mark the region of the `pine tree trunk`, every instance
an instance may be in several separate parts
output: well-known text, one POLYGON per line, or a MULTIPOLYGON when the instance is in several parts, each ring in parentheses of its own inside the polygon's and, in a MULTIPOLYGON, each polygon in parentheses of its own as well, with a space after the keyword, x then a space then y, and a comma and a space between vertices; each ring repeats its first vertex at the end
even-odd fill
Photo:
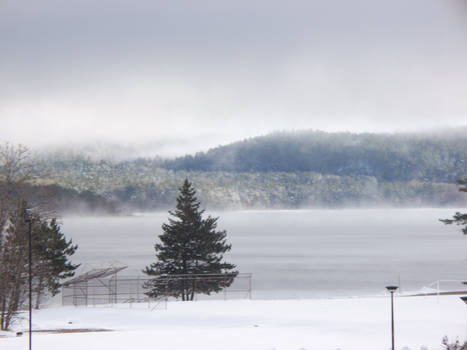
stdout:
POLYGON ((15 315, 19 308, 22 291, 22 284, 23 286, 21 274, 20 272, 15 281, 14 287, 11 294, 10 300, 8 304, 6 316, 5 329, 8 329, 11 322, 11 321, 15 315))
MULTIPOLYGON (((194 300, 194 296, 196 288, 196 276, 193 276, 192 279, 192 289, 190 299, 192 301, 194 300)), ((198 269, 198 260, 196 260, 195 263, 195 268, 196 266, 195 273, 197 273, 198 269)))
POLYGON ((36 299, 35 308, 37 310, 39 310, 40 304, 40 300, 42 293, 43 282, 43 278, 41 275, 39 278, 37 289, 37 295, 36 299))
POLYGON ((1 308, 1 318, 0 322, 1 326, 1 330, 5 330, 5 323, 6 301, 6 297, 2 297, 1 308))
POLYGON ((194 278, 193 279, 192 288, 190 297, 190 301, 193 301, 194 300, 194 296, 195 292, 196 282, 194 278))

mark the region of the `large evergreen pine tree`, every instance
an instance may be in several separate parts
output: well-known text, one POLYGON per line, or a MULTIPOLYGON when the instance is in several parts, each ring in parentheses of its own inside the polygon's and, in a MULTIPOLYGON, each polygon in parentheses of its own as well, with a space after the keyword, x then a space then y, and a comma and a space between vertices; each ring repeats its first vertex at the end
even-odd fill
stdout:
POLYGON ((195 294, 199 293, 208 294, 219 291, 230 285, 238 272, 234 270, 235 265, 222 261, 224 253, 230 251, 231 245, 226 243, 226 231, 216 231, 218 218, 211 217, 203 218, 204 210, 200 210, 200 203, 196 197, 196 192, 192 184, 186 179, 179 190, 180 194, 177 199, 176 209, 168 213, 174 218, 169 218, 169 223, 162 225, 163 234, 159 236, 160 242, 155 245, 157 261, 146 268, 143 272, 154 277, 146 286, 149 296, 156 297, 167 295, 185 300, 193 300, 195 294))

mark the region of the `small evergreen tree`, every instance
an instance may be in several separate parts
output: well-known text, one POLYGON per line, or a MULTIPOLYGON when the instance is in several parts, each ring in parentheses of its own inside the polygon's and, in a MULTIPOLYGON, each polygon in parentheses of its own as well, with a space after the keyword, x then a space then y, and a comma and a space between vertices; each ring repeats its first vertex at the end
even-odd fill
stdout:
POLYGON ((76 251, 77 246, 72 244, 71 240, 67 241, 55 219, 45 220, 39 214, 32 212, 27 212, 28 204, 24 201, 20 201, 17 209, 9 214, 4 227, 0 229, 0 329, 7 330, 18 315, 27 299, 29 268, 28 250, 29 246, 29 223, 31 223, 32 239, 32 264, 33 290, 36 300, 36 308, 39 308, 41 296, 48 291, 52 296, 57 294, 61 285, 61 280, 74 275, 74 270, 80 265, 73 265, 68 259, 76 251))
POLYGON ((145 268, 144 273, 155 277, 144 286, 149 290, 146 294, 152 297, 167 295, 182 299, 183 301, 192 300, 197 293, 208 294, 219 291, 231 284, 238 273, 235 269, 235 265, 221 261, 224 253, 230 251, 231 245, 226 243, 226 231, 216 231, 218 218, 211 217, 203 218, 204 210, 200 210, 200 203, 195 196, 196 192, 192 184, 186 179, 179 190, 180 194, 177 199, 176 210, 168 212, 174 218, 169 218, 169 223, 162 225, 163 234, 159 235, 160 243, 155 244, 156 262, 145 268))
POLYGON ((73 245, 72 240, 67 241, 58 224, 55 218, 49 221, 45 220, 37 220, 38 226, 34 231, 33 239, 34 259, 33 270, 36 298, 35 308, 39 309, 41 297, 47 291, 52 297, 58 293, 63 279, 74 276, 74 272, 80 265, 75 265, 71 263, 69 259, 77 250, 77 245, 73 245))
MULTIPOLYGON (((460 226, 464 226, 462 230, 463 233, 467 235, 467 213, 464 213, 456 212, 453 217, 452 219, 440 219, 440 221, 444 223, 449 225, 451 224, 455 224, 460 226)), ((458 182, 461 186, 460 185, 459 191, 463 192, 467 192, 467 178, 463 178, 465 179, 458 180, 458 182)))
POLYGON ((467 342, 464 342, 462 345, 458 339, 453 343, 450 343, 448 338, 449 337, 445 336, 442 341, 442 345, 445 350, 467 350, 467 342))

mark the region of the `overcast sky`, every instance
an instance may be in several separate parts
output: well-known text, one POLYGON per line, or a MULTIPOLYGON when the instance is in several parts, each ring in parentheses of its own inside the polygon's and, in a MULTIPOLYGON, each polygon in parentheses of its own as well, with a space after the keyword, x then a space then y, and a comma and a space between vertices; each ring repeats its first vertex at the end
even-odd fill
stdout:
POLYGON ((348 0, 268 1, 116 0, 30 0, 0 0, 0 139, 25 143, 32 146, 99 141, 129 144, 151 143, 162 146, 157 152, 164 154, 185 153, 276 130, 313 128, 322 130, 375 131, 415 130, 467 124, 467 8, 462 0, 348 0))

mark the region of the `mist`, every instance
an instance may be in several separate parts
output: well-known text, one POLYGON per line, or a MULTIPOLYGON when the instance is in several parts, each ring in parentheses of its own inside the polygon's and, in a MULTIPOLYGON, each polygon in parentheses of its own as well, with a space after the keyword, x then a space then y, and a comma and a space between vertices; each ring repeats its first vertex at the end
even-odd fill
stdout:
POLYGON ((64 144, 108 143, 158 149, 145 154, 170 156, 192 153, 245 138, 280 130, 318 129, 327 131, 376 132, 411 131, 465 125, 467 81, 466 10, 457 2, 431 0, 397 1, 390 2, 362 0, 350 3, 343 1, 258 1, 232 4, 203 1, 193 4, 187 1, 174 2, 84 1, 59 2, 50 0, 37 3, 7 1, 2 3, 0 14, 0 39, 3 48, 0 60, 0 74, 3 83, 0 87, 0 138, 37 147, 60 147, 64 144))

